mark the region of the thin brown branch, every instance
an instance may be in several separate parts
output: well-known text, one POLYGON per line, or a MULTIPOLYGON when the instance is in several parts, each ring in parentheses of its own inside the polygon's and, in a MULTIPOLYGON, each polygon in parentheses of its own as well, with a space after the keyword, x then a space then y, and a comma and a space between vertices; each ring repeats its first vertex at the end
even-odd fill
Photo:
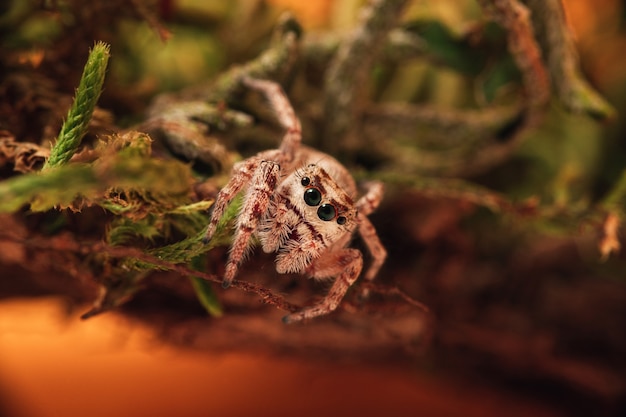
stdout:
POLYGON ((528 8, 516 0, 478 0, 486 14, 506 30, 508 48, 521 72, 530 112, 529 117, 536 118, 546 105, 550 97, 550 84, 547 72, 541 56, 541 51, 536 40, 528 8))
POLYGON ((398 296, 407 303, 420 310, 425 314, 432 317, 432 311, 426 305, 421 302, 414 299, 404 292, 395 286, 388 286, 371 282, 365 282, 360 286, 364 289, 373 293, 390 296, 398 296))
POLYGON ((611 118, 615 116, 615 111, 598 92, 593 89, 581 74, 579 59, 565 17, 561 0, 524 0, 532 13, 532 17, 538 40, 543 50, 544 59, 547 63, 554 86, 561 102, 571 112, 584 112, 599 119, 611 118))
POLYGON ((146 6, 145 2, 140 1, 136 0, 129 0, 130 5, 139 16, 146 21, 151 28, 157 33, 162 42, 166 42, 172 35, 171 31, 162 23, 156 13, 152 10, 146 6))
MULTIPOLYGON (((146 253, 137 248, 120 246, 110 246, 103 242, 79 242, 68 234, 64 234, 46 239, 42 238, 25 238, 9 232, 1 232, 0 239, 20 243, 29 248, 59 252, 71 252, 83 255, 104 254, 109 257, 118 259, 131 258, 153 265, 159 269, 172 271, 187 277, 197 277, 214 283, 221 284, 222 280, 215 275, 192 269, 185 265, 168 262, 146 253)), ((239 280, 234 280, 231 286, 246 292, 257 294, 263 302, 289 312, 298 311, 299 307, 285 300, 285 298, 257 284, 239 280)))
POLYGON ((337 151, 337 146, 340 142, 342 147, 348 149, 359 145, 350 134, 350 129, 359 126, 356 122, 366 103, 368 79, 371 73, 372 67, 388 37, 390 31, 396 24, 407 0, 372 0, 362 11, 361 19, 356 29, 343 40, 329 66, 325 81, 324 108, 326 125, 324 135, 324 148, 333 151, 337 151))
POLYGON ((416 105, 405 103, 385 103, 369 106, 364 112, 363 117, 364 133, 372 138, 373 143, 380 143, 387 149, 392 145, 387 138, 391 137, 410 140, 414 142, 417 147, 431 149, 440 149, 446 152, 456 148, 471 149, 479 149, 493 142, 500 131, 505 129, 520 117, 521 109, 519 105, 496 106, 475 110, 442 109, 424 105, 416 105), (420 132, 419 137, 414 136, 416 131, 420 132))
POLYGON ((220 75, 208 90, 204 92, 201 98, 209 102, 217 103, 222 101, 229 102, 236 93, 241 91, 241 78, 247 76, 254 78, 267 78, 282 83, 289 79, 299 52, 299 42, 302 30, 298 21, 290 13, 285 13, 276 27, 270 47, 255 59, 241 66, 236 66, 220 75))

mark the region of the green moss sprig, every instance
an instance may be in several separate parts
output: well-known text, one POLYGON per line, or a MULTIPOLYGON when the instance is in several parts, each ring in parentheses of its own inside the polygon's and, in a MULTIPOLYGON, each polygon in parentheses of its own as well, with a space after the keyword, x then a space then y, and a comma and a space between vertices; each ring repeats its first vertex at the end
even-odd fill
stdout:
POLYGON ((103 42, 97 42, 91 50, 86 64, 72 105, 55 143, 51 150, 50 156, 44 165, 43 170, 63 165, 69 161, 78 148, 85 134, 97 102, 101 93, 110 52, 110 46, 103 42))

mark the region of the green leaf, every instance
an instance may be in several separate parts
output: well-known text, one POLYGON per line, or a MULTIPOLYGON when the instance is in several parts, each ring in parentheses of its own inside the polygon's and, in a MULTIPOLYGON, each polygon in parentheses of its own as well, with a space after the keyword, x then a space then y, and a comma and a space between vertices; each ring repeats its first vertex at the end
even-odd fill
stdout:
POLYGON ((466 40, 454 35, 450 29, 440 22, 433 20, 415 21, 407 25, 406 29, 418 35, 425 43, 425 50, 436 61, 459 72, 472 75, 478 74, 484 67, 486 60, 486 55, 483 51, 471 47, 466 40))
POLYGON ((140 237, 144 239, 151 240, 160 235, 159 230, 153 223, 152 216, 151 216, 140 221, 135 221, 128 218, 122 218, 116 219, 113 226, 109 230, 107 234, 107 241, 112 245, 122 245, 127 243, 137 237, 140 237))
POLYGON ((492 102, 496 97, 499 90, 503 87, 513 82, 520 83, 520 74, 511 56, 508 55, 503 57, 492 65, 486 73, 484 79, 482 86, 483 92, 487 102, 492 102))
MULTIPOLYGON (((222 308, 210 282, 207 281, 198 277, 190 277, 190 281, 201 304, 211 316, 216 317, 222 316, 223 312, 222 308)), ((193 259, 191 263, 192 267, 198 270, 202 269, 202 258, 198 256, 193 259)))

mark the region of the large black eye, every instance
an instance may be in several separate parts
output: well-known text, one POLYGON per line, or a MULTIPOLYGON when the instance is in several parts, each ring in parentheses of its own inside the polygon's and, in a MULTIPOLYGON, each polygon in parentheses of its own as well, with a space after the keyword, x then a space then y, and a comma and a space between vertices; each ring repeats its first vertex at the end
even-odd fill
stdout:
POLYGON ((316 206, 320 204, 322 197, 320 191, 315 188, 308 188, 304 193, 304 199, 307 205, 312 206, 316 206))
POLYGON ((301 180, 301 184, 304 186, 308 186, 310 183, 310 178, 308 177, 303 177, 301 180))
POLYGON ((325 221, 329 221, 333 219, 334 218, 336 214, 336 210, 334 206, 330 204, 325 203, 318 208, 317 213, 319 218, 325 221))

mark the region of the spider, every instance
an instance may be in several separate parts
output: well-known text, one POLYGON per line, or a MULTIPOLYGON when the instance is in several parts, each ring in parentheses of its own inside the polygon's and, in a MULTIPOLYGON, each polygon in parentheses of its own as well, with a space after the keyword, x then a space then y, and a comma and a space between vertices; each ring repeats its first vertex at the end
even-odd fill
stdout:
POLYGON ((272 81, 242 77, 243 85, 264 95, 285 131, 280 148, 264 151, 234 165, 231 179, 218 193, 206 234, 205 243, 211 239, 227 206, 240 191, 244 191, 242 206, 238 214, 234 236, 222 282, 224 288, 229 288, 250 248, 253 236, 257 238, 265 253, 276 253, 276 272, 281 273, 300 273, 316 279, 335 279, 325 297, 316 303, 283 317, 285 324, 328 314, 336 309, 349 288, 358 279, 363 267, 363 256, 359 250, 348 247, 353 234, 357 229, 371 255, 371 263, 364 276, 369 281, 375 277, 386 257, 386 251, 367 215, 374 211, 382 200, 383 188, 380 182, 368 182, 365 194, 357 200, 357 188, 354 180, 346 168, 331 156, 302 145, 300 122, 281 87, 272 81))

